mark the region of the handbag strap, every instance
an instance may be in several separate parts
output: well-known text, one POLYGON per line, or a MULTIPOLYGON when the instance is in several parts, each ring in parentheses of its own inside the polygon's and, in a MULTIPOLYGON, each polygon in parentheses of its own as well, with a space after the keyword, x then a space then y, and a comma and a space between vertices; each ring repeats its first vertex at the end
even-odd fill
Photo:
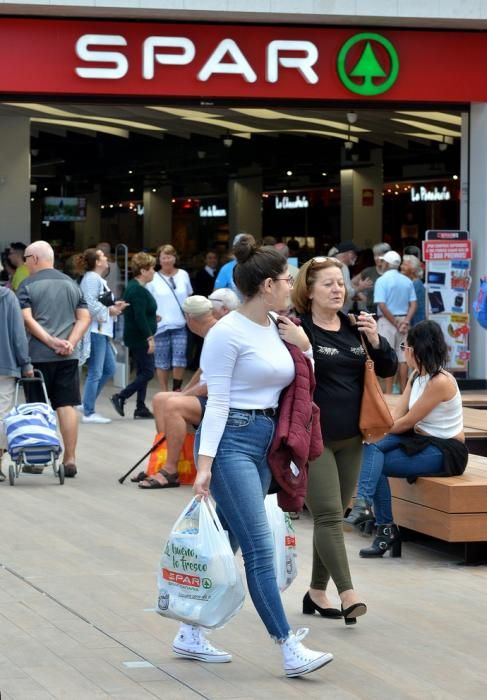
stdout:
POLYGON ((184 311, 180 302, 175 292, 175 290, 164 275, 159 271, 158 273, 160 277, 166 284, 172 293, 180 310, 182 314, 185 320, 185 316, 184 311))
MULTIPOLYGON (((369 361, 373 362, 368 351, 366 344, 364 340, 363 334, 359 331, 359 333, 360 341, 365 353, 367 361, 369 361)), ((357 324, 354 314, 348 314, 348 318, 352 326, 356 326, 357 324)))

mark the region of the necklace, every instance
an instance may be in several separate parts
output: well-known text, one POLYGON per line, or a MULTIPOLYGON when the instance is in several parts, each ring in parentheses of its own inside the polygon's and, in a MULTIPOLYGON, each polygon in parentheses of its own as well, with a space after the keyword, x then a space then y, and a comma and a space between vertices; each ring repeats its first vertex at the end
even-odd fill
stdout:
POLYGON ((340 318, 337 316, 331 319, 319 319, 316 315, 312 315, 313 323, 314 323, 325 330, 329 330, 336 331, 340 329, 341 323, 340 318))

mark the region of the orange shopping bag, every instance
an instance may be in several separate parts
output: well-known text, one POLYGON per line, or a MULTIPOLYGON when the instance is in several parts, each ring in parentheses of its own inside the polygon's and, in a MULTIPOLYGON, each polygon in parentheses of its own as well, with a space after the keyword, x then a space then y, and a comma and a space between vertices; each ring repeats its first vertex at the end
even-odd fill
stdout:
MULTIPOLYGON (((178 474, 180 483, 184 485, 192 485, 196 476, 196 469, 193 456, 194 442, 194 434, 187 432, 179 458, 178 465, 178 474)), ((163 442, 150 456, 149 463, 146 472, 147 476, 151 476, 158 472, 166 464, 167 458, 167 443, 163 442)), ((154 441, 155 444, 162 436, 162 434, 157 434, 154 441)))

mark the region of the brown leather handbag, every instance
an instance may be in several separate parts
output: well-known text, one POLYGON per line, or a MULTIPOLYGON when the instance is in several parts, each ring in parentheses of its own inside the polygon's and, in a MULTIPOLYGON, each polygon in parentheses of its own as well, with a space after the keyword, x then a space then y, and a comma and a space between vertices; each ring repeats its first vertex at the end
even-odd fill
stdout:
POLYGON ((375 442, 383 438, 390 430, 394 422, 385 399, 374 369, 374 363, 369 354, 365 342, 361 336, 361 341, 366 355, 366 359, 364 371, 364 385, 359 420, 359 427, 365 442, 375 442))

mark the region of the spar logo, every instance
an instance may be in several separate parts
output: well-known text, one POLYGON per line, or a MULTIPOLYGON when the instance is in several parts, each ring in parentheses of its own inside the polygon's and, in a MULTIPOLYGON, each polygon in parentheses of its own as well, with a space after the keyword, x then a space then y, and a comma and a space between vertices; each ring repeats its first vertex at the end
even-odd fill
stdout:
POLYGON ((353 36, 345 42, 338 53, 337 62, 337 71, 339 79, 349 91, 359 95, 368 96, 373 96, 381 94, 387 91, 393 86, 397 79, 399 71, 399 58, 396 50, 391 42, 382 35, 375 33, 365 32, 353 36))
POLYGON ((187 586, 195 588, 200 588, 201 584, 200 577, 180 573, 163 568, 162 570, 163 578, 168 581, 182 586, 187 586))
POLYGON ((295 547, 296 545, 296 540, 295 536, 287 535, 285 537, 285 546, 288 547, 295 547))

